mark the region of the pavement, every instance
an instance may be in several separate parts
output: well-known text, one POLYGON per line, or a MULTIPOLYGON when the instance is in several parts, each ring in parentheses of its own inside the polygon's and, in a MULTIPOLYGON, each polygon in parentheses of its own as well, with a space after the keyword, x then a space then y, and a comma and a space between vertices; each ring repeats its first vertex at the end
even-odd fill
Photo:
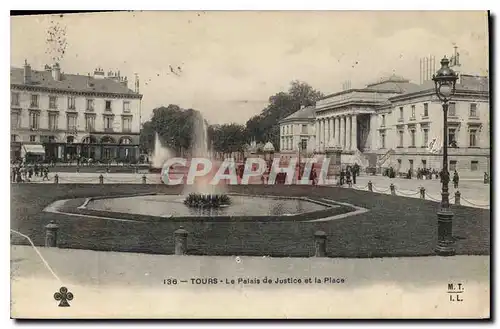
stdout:
POLYGON ((282 258, 154 255, 51 248, 34 248, 30 246, 11 246, 11 316, 15 318, 488 318, 490 313, 490 256, 470 256, 354 259, 340 258, 282 258), (69 307, 59 307, 53 295, 64 285, 74 295, 69 307))

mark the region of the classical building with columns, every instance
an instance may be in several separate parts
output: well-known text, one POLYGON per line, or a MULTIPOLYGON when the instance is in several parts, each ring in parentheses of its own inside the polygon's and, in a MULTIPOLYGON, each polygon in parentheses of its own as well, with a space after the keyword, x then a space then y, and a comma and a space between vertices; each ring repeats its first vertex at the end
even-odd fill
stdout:
MULTIPOLYGON (((317 101, 313 113, 307 119, 295 120, 295 124, 299 125, 314 121, 314 134, 308 135, 308 140, 314 142, 313 150, 317 154, 325 154, 330 150, 341 149, 341 161, 344 165, 357 163, 363 167, 371 167, 380 169, 392 167, 399 172, 415 171, 419 168, 431 168, 439 170, 442 166, 443 113, 441 103, 435 94, 433 82, 429 80, 417 85, 404 78, 392 75, 360 89, 350 89, 331 94, 317 101)), ((450 103, 448 116, 449 168, 463 174, 481 175, 485 172, 489 172, 490 160, 489 80, 487 76, 460 74, 455 94, 450 103)), ((280 124, 282 141, 289 137, 283 129, 289 122, 286 117, 280 124)))

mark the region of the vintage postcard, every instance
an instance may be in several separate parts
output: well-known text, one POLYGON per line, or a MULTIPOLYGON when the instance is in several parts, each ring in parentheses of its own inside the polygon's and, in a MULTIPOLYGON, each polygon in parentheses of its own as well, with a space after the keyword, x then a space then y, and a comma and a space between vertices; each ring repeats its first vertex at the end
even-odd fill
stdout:
POLYGON ((489 15, 486 11, 149 11, 11 16, 10 83, 11 317, 18 319, 194 319, 198 318, 421 319, 490 318, 490 257, 491 253, 489 15))

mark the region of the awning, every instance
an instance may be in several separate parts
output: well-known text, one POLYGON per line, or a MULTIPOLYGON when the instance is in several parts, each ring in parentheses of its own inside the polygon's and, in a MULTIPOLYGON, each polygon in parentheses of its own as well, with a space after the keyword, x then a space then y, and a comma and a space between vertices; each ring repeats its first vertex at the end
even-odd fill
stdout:
POLYGON ((45 148, 40 144, 25 144, 24 146, 23 144, 23 149, 24 153, 34 154, 45 155, 45 148))

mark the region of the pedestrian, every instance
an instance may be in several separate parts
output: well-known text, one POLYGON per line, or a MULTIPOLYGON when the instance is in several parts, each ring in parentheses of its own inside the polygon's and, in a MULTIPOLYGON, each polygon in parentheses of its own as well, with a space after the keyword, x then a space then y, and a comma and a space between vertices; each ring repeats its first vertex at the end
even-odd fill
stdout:
POLYGON ((39 168, 38 163, 35 163, 34 168, 34 173, 37 178, 39 175, 39 168))
POLYGON ((31 181, 31 180, 33 176, 33 168, 30 166, 28 170, 28 177, 30 181, 31 181))
POLYGON ((349 187, 351 188, 352 186, 352 182, 351 177, 352 173, 351 172, 351 168, 348 168, 346 171, 346 181, 349 187))
POLYGON ((457 171, 455 169, 453 178, 454 188, 457 189, 459 185, 459 176, 457 171))
POLYGON ((16 182, 16 178, 17 170, 16 166, 13 166, 12 169, 11 174, 11 178, 12 182, 16 183, 14 182, 16 182))
POLYGON ((316 170, 314 167, 311 171, 310 175, 310 179, 311 181, 313 186, 317 185, 316 184, 316 179, 317 177, 316 170))
POLYGON ((345 172, 343 168, 340 173, 340 186, 343 186, 344 182, 345 174, 345 172))
POLYGON ((48 176, 49 170, 48 166, 47 166, 43 168, 43 179, 42 179, 43 181, 47 180, 48 181, 50 180, 48 176))

